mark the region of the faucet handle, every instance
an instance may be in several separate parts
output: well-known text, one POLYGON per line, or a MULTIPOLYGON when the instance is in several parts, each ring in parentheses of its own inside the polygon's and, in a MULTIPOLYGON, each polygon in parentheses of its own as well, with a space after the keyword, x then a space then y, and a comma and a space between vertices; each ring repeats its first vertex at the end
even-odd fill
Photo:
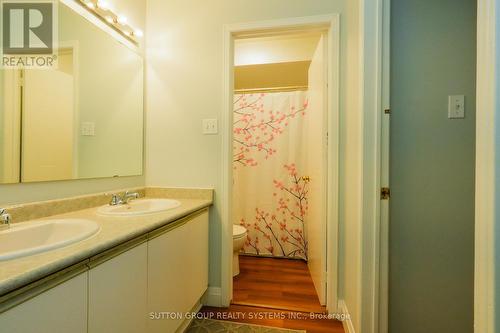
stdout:
POLYGON ((112 194, 112 195, 109 205, 113 206, 118 205, 122 202, 122 200, 120 196, 121 195, 114 193, 116 194, 112 194))
POLYGON ((12 218, 10 214, 7 213, 6 209, 2 208, 0 208, 0 222, 9 226, 10 227, 11 222, 12 218))

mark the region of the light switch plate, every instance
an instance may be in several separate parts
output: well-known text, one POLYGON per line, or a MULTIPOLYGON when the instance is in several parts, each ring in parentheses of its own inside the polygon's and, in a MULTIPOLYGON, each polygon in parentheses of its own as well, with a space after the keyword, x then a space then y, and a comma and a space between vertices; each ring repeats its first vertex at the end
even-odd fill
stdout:
POLYGON ((218 133, 218 124, 217 119, 203 119, 202 124, 203 130, 203 134, 213 135, 218 133))
POLYGON ((81 127, 81 135, 84 136, 95 136, 95 123, 91 122, 82 122, 81 127))
POLYGON ((465 96, 463 95, 451 95, 449 97, 448 114, 448 118, 451 119, 456 119, 465 118, 465 96))

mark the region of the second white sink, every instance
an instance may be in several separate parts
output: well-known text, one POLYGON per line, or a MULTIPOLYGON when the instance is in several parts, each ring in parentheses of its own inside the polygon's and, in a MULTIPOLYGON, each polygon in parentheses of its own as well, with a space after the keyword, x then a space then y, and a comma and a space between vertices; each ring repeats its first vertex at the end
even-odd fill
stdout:
POLYGON ((98 208, 97 213, 101 215, 114 216, 126 216, 143 215, 162 212, 170 210, 178 207, 182 204, 179 201, 171 199, 140 199, 138 200, 133 200, 127 204, 111 206, 112 205, 101 206, 103 207, 98 208))
POLYGON ((8 229, 0 231, 0 260, 6 260, 25 256, 43 252, 62 247, 85 239, 97 233, 100 229, 99 225, 93 221, 82 219, 59 219, 55 220, 49 220, 14 224, 8 229))

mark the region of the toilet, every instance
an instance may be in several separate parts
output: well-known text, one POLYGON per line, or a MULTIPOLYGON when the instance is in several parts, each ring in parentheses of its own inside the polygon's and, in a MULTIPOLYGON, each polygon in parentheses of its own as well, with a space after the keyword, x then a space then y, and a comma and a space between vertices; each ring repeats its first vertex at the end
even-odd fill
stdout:
POLYGON ((239 266, 239 253, 245 243, 245 242, 247 238, 247 229, 242 226, 238 225, 233 225, 233 277, 238 275, 240 273, 239 266))

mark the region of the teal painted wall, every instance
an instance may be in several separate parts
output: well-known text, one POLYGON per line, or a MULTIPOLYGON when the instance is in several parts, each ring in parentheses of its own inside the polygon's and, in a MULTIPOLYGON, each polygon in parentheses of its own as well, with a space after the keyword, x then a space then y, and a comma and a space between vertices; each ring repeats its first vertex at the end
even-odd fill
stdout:
POLYGON ((391 333, 460 333, 473 332, 474 212, 475 116, 476 7, 476 0, 392 0, 391 63, 391 172, 390 271, 389 324, 391 333), (461 94, 466 95, 466 119, 447 119, 448 95, 461 94))

